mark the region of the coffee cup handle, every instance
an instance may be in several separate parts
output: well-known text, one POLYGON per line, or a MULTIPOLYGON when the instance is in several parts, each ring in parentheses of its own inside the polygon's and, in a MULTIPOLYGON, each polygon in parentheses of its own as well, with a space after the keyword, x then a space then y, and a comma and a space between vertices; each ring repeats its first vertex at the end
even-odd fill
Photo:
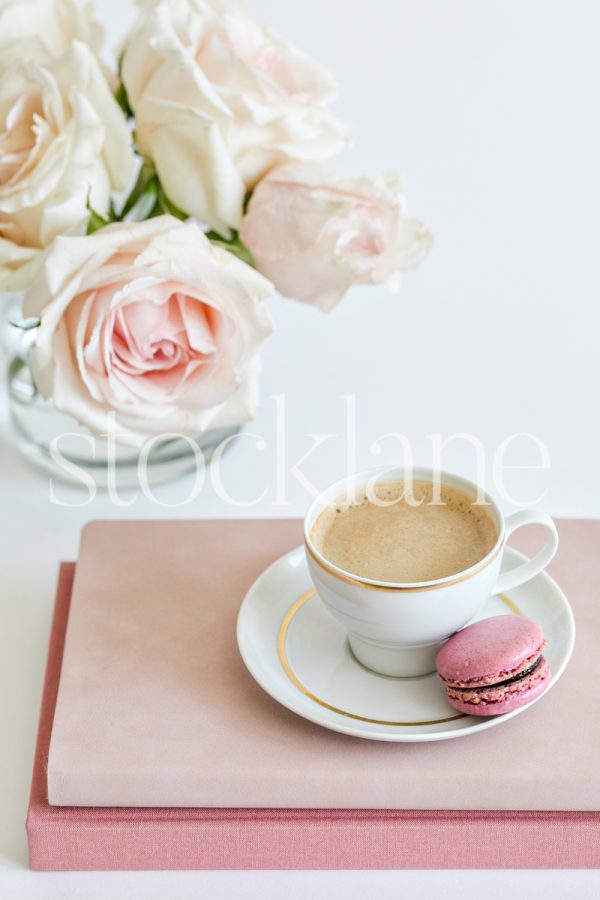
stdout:
POLYGON ((530 580, 545 568, 555 555, 559 541, 557 529, 551 517, 543 512, 531 509, 526 509, 517 512, 507 517, 505 523, 505 539, 507 540, 515 530, 524 526, 534 524, 544 526, 550 534, 545 545, 535 557, 499 575, 497 582, 493 591, 494 595, 502 594, 513 589, 530 580))

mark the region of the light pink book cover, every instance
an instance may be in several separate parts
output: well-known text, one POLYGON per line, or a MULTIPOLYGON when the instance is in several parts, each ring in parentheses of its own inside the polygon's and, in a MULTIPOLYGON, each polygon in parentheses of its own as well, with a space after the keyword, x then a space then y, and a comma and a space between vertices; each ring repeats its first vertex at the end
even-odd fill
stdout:
POLYGON ((590 537, 599 526, 562 524, 563 543, 553 571, 573 599, 578 626, 577 650, 562 680, 528 712, 493 730, 451 741, 404 745, 367 741, 328 731, 281 707, 254 682, 240 658, 236 641, 236 616, 247 589, 268 564, 302 540, 299 521, 94 522, 84 529, 75 581, 48 766, 49 801, 53 805, 329 808, 600 810, 600 784, 595 761, 600 735, 600 704, 573 704, 573 688, 588 680, 582 667, 594 627, 596 592, 590 584, 583 603, 576 604, 593 556, 590 537), (589 558, 581 554, 581 537, 589 549, 589 558))

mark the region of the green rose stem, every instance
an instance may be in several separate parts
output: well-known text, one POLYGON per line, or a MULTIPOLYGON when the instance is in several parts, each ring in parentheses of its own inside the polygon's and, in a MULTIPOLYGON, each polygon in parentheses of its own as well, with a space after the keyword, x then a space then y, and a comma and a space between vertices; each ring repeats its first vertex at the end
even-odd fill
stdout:
MULTIPOLYGON (((173 203, 166 194, 155 169, 151 163, 143 161, 136 182, 118 215, 112 204, 108 219, 102 216, 91 207, 88 200, 89 217, 87 234, 91 234, 114 221, 142 221, 166 214, 183 221, 190 217, 173 203)), ((227 238, 210 229, 205 235, 212 243, 227 250, 247 264, 256 268, 252 254, 241 240, 237 231, 232 231, 231 237, 227 238)))
POLYGON ((232 253, 244 262, 256 269, 254 260, 250 251, 240 239, 237 231, 233 231, 231 239, 226 239, 213 230, 206 232, 206 236, 212 243, 225 249, 232 253))

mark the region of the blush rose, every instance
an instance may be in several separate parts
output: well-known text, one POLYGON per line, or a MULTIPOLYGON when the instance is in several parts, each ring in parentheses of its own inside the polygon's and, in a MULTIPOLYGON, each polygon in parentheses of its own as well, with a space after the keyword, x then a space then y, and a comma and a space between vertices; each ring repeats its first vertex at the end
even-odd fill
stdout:
POLYGON ((190 435, 209 429, 243 423, 254 414, 258 399, 259 347, 273 328, 263 301, 273 291, 269 281, 227 251, 211 245, 197 225, 166 216, 139 223, 109 225, 88 237, 58 237, 46 258, 41 278, 25 295, 24 314, 42 319, 31 355, 34 378, 43 396, 52 398, 56 407, 99 435, 108 432, 109 413, 114 415, 118 441, 139 447, 150 437, 168 432, 190 435))
POLYGON ((60 234, 84 232, 89 217, 88 202, 100 215, 108 215, 111 190, 125 190, 133 176, 134 162, 131 134, 124 116, 113 96, 95 56, 85 44, 75 41, 63 55, 43 65, 31 59, 8 63, 0 51, 0 284, 16 290, 34 276, 34 267, 20 268, 30 262, 60 234))
POLYGON ((144 4, 140 20, 125 44, 122 72, 130 103, 136 117, 136 131, 142 153, 154 163, 168 198, 183 211, 196 217, 225 236, 239 227, 245 195, 273 166, 291 159, 324 160, 342 149, 348 141, 347 132, 325 109, 337 92, 330 74, 319 64, 292 47, 232 5, 198 0, 168 0, 159 4, 144 4))
POLYGON ((400 272, 417 266, 429 252, 432 242, 430 231, 418 220, 407 217, 401 181, 395 176, 381 175, 374 179, 326 175, 317 167, 290 163, 272 170, 256 187, 241 225, 240 236, 253 255, 258 270, 271 280, 280 293, 327 311, 334 307, 352 285, 385 283, 396 290, 400 272))

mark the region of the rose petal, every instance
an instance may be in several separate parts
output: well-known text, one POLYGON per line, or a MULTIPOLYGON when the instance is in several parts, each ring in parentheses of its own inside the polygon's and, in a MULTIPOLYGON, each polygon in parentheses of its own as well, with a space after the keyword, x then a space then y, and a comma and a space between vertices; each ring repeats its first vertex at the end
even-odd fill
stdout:
POLYGON ((57 406, 97 433, 106 431, 109 412, 114 413, 122 439, 139 446, 150 436, 174 430, 190 435, 210 426, 213 421, 244 421, 257 395, 257 349, 271 329, 269 317, 261 302, 272 290, 267 281, 228 252, 213 248, 197 225, 165 216, 151 222, 110 226, 89 237, 58 239, 45 260, 44 279, 30 290, 25 299, 25 310, 40 309, 42 322, 31 355, 36 382, 46 397, 52 395, 57 406))

